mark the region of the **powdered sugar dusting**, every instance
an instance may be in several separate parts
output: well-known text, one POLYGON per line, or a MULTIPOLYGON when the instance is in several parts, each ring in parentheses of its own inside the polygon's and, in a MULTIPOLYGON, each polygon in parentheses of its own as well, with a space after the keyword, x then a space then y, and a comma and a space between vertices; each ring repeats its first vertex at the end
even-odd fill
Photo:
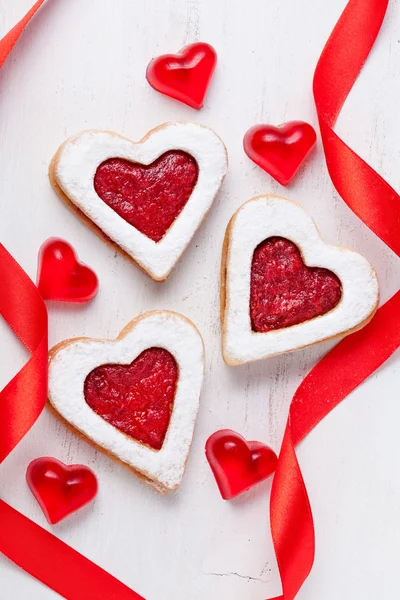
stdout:
POLYGON ((105 131, 85 131, 67 140, 61 148, 55 164, 54 175, 56 182, 72 202, 87 216, 113 241, 117 244, 152 277, 157 280, 165 279, 183 252, 211 206, 225 175, 227 167, 227 157, 225 147, 221 140, 211 129, 194 123, 185 122, 167 123, 150 132, 143 141, 136 143, 111 132, 105 131), (155 242, 123 219, 98 196, 94 188, 93 182, 96 171, 100 164, 111 158, 121 158, 148 166, 168 150, 180 150, 189 154, 196 160, 199 171, 197 182, 189 199, 181 212, 165 235, 159 242, 155 242))
POLYGON ((179 314, 166 311, 156 311, 143 314, 121 339, 113 341, 82 339, 73 341, 56 352, 49 365, 49 397, 52 404, 64 419, 106 450, 164 488, 173 489, 178 486, 183 476, 185 464, 191 443, 197 414, 204 367, 204 351, 201 336, 193 324, 179 314), (130 364, 142 351, 155 346, 164 348, 172 354, 178 364, 179 375, 170 423, 161 449, 156 451, 125 435, 94 412, 84 400, 84 383, 87 376, 94 368, 107 363, 130 364))
POLYGON ((325 244, 321 239, 313 221, 300 206, 288 200, 274 196, 260 196, 244 204, 237 212, 232 223, 226 263, 226 301, 224 317, 223 355, 227 364, 238 364, 256 360, 297 349, 337 335, 343 334, 366 321, 376 308, 379 296, 379 288, 375 271, 364 257, 351 250, 325 244), (342 297, 336 307, 329 312, 316 318, 287 328, 261 333, 252 331, 249 310, 251 264, 254 250, 262 241, 274 236, 283 237, 293 242, 301 251, 305 264, 309 266, 326 268, 337 275, 342 285, 342 297))

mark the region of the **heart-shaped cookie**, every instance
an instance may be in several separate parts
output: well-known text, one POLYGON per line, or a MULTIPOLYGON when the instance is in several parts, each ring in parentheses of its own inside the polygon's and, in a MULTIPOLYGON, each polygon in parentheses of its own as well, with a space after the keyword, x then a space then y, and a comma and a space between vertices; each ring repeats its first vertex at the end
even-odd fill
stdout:
POLYGON ((65 201, 90 225, 95 226, 96 232, 135 262, 142 269, 157 281, 164 281, 178 260, 209 210, 225 176, 227 165, 226 149, 219 137, 209 128, 194 123, 178 122, 165 124, 151 131, 140 142, 135 143, 114 133, 106 131, 85 131, 67 140, 58 150, 51 163, 49 174, 52 185, 61 198, 65 201))
POLYGON ((324 244, 313 221, 300 206, 288 200, 274 196, 259 196, 243 204, 232 218, 226 232, 223 251, 221 273, 221 317, 223 329, 223 358, 228 365, 235 365, 265 358, 301 348, 338 336, 348 334, 366 325, 376 311, 379 299, 379 287, 375 271, 365 258, 350 249, 324 244))
POLYGON ((152 60, 148 66, 146 73, 146 77, 150 85, 157 91, 186 104, 196 109, 200 109, 203 105, 204 99, 217 63, 217 55, 214 48, 207 43, 197 42, 183 48, 179 53, 163 55, 152 60))
POLYGON ((92 442, 133 469, 139 476, 162 493, 176 488, 182 479, 191 442, 198 409, 204 366, 204 352, 202 339, 196 327, 182 315, 167 311, 155 311, 145 313, 129 323, 115 341, 80 338, 64 341, 51 350, 49 370, 49 400, 64 420, 77 429, 92 442))

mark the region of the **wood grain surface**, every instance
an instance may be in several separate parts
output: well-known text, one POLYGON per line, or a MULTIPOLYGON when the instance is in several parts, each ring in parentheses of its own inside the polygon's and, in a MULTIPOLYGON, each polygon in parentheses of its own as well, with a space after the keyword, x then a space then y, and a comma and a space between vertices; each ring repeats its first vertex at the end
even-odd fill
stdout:
MULTIPOLYGON (((321 50, 346 0, 146 0, 48 0, 22 37, 0 74, 0 240, 34 279, 39 245, 50 236, 62 236, 75 246, 81 259, 97 271, 101 290, 91 305, 74 307, 49 302, 50 345, 74 336, 113 337, 140 311, 166 308, 183 313, 199 327, 206 344, 206 376, 197 428, 184 482, 178 491, 163 498, 135 478, 130 473, 72 433, 47 411, 0 469, 0 495, 43 527, 51 529, 25 483, 25 470, 31 459, 47 455, 91 466, 99 477, 100 492, 94 503, 50 530, 150 600, 264 600, 280 593, 280 583, 269 531, 269 481, 231 502, 222 502, 204 457, 204 442, 214 430, 225 426, 279 449, 290 400, 301 379, 333 343, 234 369, 223 364, 220 347, 219 300, 219 264, 224 231, 231 215, 246 199, 261 193, 277 193, 301 203, 313 216, 325 241, 351 247, 364 254, 378 270, 384 302, 400 285, 398 260, 348 209, 334 191, 326 171, 320 143, 293 183, 285 190, 246 158, 241 146, 244 132, 256 122, 279 123, 298 118, 317 125, 311 89, 313 71, 321 50), (87 128, 110 129, 136 140, 160 123, 174 119, 193 120, 211 126, 227 144, 230 166, 226 180, 210 213, 174 272, 163 285, 157 284, 106 245, 63 204, 51 188, 47 174, 50 159, 64 138, 87 128), (150 58, 199 40, 214 44, 220 59, 204 108, 198 112, 154 92, 143 76, 150 58)), ((317 428, 300 447, 299 455, 314 512, 317 544, 316 565, 298 600, 399 598, 398 559, 400 552, 400 485, 398 436, 400 360, 397 353, 317 428)), ((336 130, 398 190, 400 149, 400 4, 392 2, 378 42, 344 109, 336 130)), ((58 596, 0 556, 0 600, 50 600, 58 596)), ((4 324, 0 323, 0 386, 5 385, 27 357, 4 324)), ((0 36, 9 30, 30 6, 32 0, 0 0, 0 36)))

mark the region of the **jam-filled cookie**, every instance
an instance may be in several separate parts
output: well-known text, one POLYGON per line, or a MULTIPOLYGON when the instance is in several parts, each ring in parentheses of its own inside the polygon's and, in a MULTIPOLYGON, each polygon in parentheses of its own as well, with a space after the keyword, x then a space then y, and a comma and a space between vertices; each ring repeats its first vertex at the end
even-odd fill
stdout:
POLYGON ((132 469, 139 477, 162 493, 175 489, 181 482, 191 444, 197 414, 204 367, 204 351, 202 338, 194 324, 180 314, 167 311, 153 311, 141 315, 129 323, 115 340, 97 340, 89 338, 70 339, 60 343, 50 351, 49 377, 49 399, 52 406, 66 422, 107 453, 132 469))
POLYGON ((165 123, 149 132, 141 141, 137 143, 109 131, 85 131, 67 140, 59 149, 51 162, 49 174, 51 183, 60 197, 101 236, 134 262, 151 277, 159 282, 165 280, 180 257, 210 208, 224 178, 227 168, 227 154, 223 142, 210 128, 191 122, 165 123))
POLYGON ((225 235, 221 273, 221 317, 223 332, 223 358, 228 365, 237 365, 298 349, 332 338, 354 332, 368 323, 377 309, 379 298, 379 287, 375 271, 365 258, 350 249, 325 244, 321 239, 313 221, 299 205, 280 197, 264 195, 251 199, 239 208, 230 221, 225 235))

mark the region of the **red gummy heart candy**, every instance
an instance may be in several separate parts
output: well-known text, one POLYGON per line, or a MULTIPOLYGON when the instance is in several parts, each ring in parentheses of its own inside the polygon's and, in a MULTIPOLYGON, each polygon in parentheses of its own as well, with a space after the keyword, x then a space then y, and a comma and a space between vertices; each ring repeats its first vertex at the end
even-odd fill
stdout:
POLYGON ((299 250, 294 243, 286 239, 278 237, 271 237, 260 244, 254 252, 251 266, 250 313, 253 332, 266 332, 287 327, 298 324, 324 314, 333 309, 341 299, 342 289, 340 281, 334 273, 324 268, 306 266, 299 250))
POLYGON ((102 163, 97 169, 94 180, 94 185, 96 192, 102 200, 127 222, 156 242, 160 241, 182 210, 189 199, 198 178, 198 166, 194 158, 185 152, 173 150, 165 153, 149 165, 142 165, 119 158, 112 158, 102 163))
POLYGON ((174 357, 166 350, 162 348, 151 348, 144 351, 129 365, 108 364, 100 366, 91 371, 85 380, 84 389, 85 400, 92 410, 112 425, 127 435, 157 450, 161 449, 169 424, 178 378, 178 368, 174 357))
POLYGON ((43 298, 49 300, 55 300, 69 302, 86 302, 92 299, 96 294, 98 290, 98 280, 96 274, 89 268, 78 261, 74 250, 70 244, 62 239, 55 238, 51 238, 43 243, 39 251, 38 268, 38 281, 37 286, 43 298))
POLYGON ((300 121, 292 121, 276 127, 269 125, 257 125, 248 130, 243 138, 244 149, 249 158, 284 186, 290 182, 316 143, 316 134, 314 128, 307 123, 300 121))
POLYGON ((68 466, 56 459, 49 457, 42 457, 32 461, 27 468, 26 477, 28 485, 43 511, 49 523, 53 525, 90 502, 97 494, 98 486, 97 479, 93 472, 87 467, 82 465, 72 465, 68 466))
POLYGON ((146 77, 149 83, 155 90, 197 109, 201 108, 217 63, 217 55, 213 47, 205 43, 199 42, 184 47, 178 54, 164 55, 152 60, 147 68, 146 77))
POLYGON ((277 459, 275 452, 268 446, 256 441, 247 442, 242 436, 231 430, 225 429, 216 432, 209 437, 206 443, 206 456, 211 468, 223 499, 227 500, 236 496, 269 477, 275 470, 277 459))

